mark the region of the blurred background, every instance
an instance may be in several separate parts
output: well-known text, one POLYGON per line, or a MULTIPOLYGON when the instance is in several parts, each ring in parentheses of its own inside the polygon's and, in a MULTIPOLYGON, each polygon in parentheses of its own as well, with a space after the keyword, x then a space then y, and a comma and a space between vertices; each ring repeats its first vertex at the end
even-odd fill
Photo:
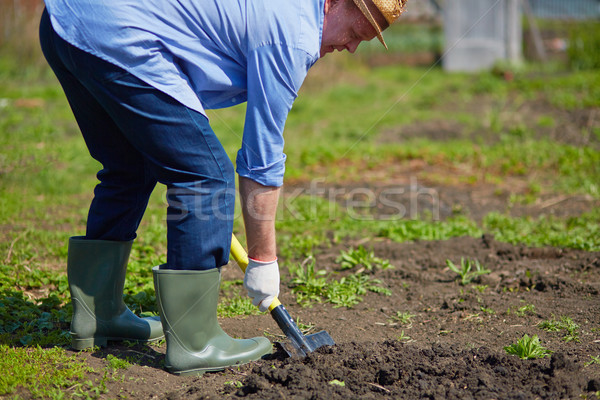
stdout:
MULTIPOLYGON (((442 54, 451 57, 463 47, 473 47, 474 41, 489 49, 502 40, 513 42, 506 45, 513 47, 512 54, 495 53, 496 58, 514 61, 558 61, 575 68, 595 68, 599 66, 600 42, 598 30, 598 20, 600 16, 600 0, 413 0, 408 3, 408 9, 399 22, 387 30, 385 36, 391 51, 385 53, 376 42, 362 44, 359 52, 360 60, 372 66, 387 64, 433 65, 441 61, 442 54), (512 38, 505 37, 512 34, 512 38)), ((37 37, 37 24, 43 8, 43 0, 0 0, 0 74, 8 74, 36 76, 46 73, 45 63, 40 53, 37 37)), ((467 53, 472 57, 476 52, 467 53)))

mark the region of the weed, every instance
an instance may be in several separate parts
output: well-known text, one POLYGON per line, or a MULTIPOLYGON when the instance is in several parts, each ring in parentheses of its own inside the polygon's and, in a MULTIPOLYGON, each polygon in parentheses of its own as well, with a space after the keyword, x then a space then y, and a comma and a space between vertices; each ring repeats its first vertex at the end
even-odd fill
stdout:
POLYGON ((344 306, 349 308, 357 304, 362 300, 361 296, 365 294, 369 291, 386 295, 387 296, 391 295, 391 291, 385 287, 379 286, 382 282, 378 279, 374 279, 364 274, 354 274, 342 278, 338 281, 333 280, 328 285, 325 292, 325 296, 328 302, 334 305, 334 308, 344 306))
POLYGON ((398 341, 403 342, 411 342, 412 340, 413 339, 409 336, 405 334, 404 330, 403 329, 398 337, 397 336, 398 341))
POLYGON ((375 256, 374 252, 366 249, 361 245, 357 248, 346 251, 342 250, 340 255, 336 260, 340 265, 343 270, 351 269, 356 267, 360 267, 370 271, 377 269, 385 270, 386 269, 394 268, 388 261, 375 256))
POLYGON ((381 281, 362 274, 353 274, 342 278, 338 281, 333 279, 328 279, 326 270, 316 270, 314 258, 310 257, 303 263, 297 267, 289 269, 293 277, 291 282, 292 286, 292 291, 296 294, 298 303, 307 306, 314 302, 320 302, 325 301, 334 305, 334 307, 351 307, 362 301, 362 296, 369 291, 386 295, 391 295, 391 291, 381 285, 381 281))
POLYGON ((108 362, 110 368, 114 370, 121 369, 126 369, 130 367, 131 363, 124 359, 115 356, 111 354, 108 354, 106 358, 108 362))
POLYGON ((324 276, 328 273, 323 270, 317 270, 315 266, 315 261, 313 257, 308 257, 302 264, 295 268, 290 266, 290 273, 293 277, 290 283, 293 285, 292 290, 297 296, 298 303, 307 305, 314 301, 321 302, 321 297, 327 286, 327 278, 324 276))
POLYGON ((62 302, 55 294, 43 299, 37 304, 25 299, 22 292, 10 290, 1 290, 0 295, 0 343, 4 344, 35 345, 45 346, 52 345, 65 345, 71 340, 68 331, 71 315, 71 306, 62 306, 62 302))
POLYGON ((586 367, 593 364, 597 364, 600 365, 600 355, 598 356, 594 356, 590 355, 591 360, 585 363, 584 366, 586 366, 586 367))
POLYGON ((517 311, 515 311, 515 314, 520 317, 524 317, 528 314, 535 314, 535 306, 532 304, 525 304, 517 309, 517 311))
POLYGON ((479 236, 483 232, 478 228, 476 223, 463 216, 455 216, 442 221, 434 221, 430 222, 419 220, 403 220, 388 222, 382 225, 381 229, 377 232, 378 236, 387 237, 395 241, 401 242, 409 240, 442 240, 458 236, 479 236))
POLYGON ((339 386, 343 387, 345 386, 345 382, 344 381, 336 380, 338 379, 334 379, 328 382, 331 385, 339 386))
POLYGON ((491 272, 490 270, 486 269, 480 264, 478 260, 473 260, 461 258, 461 264, 460 269, 449 259, 446 260, 446 264, 450 270, 458 274, 461 279, 461 285, 467 285, 480 276, 491 272), (472 270, 474 265, 476 270, 472 270))
POLYGON ((395 316, 390 317, 391 322, 392 321, 398 321, 400 324, 405 325, 411 325, 412 323, 412 318, 416 316, 417 315, 412 314, 409 312, 405 312, 397 311, 395 316))
POLYGON ((574 322, 570 317, 565 316, 561 316, 559 321, 553 315, 551 319, 543 321, 538 324, 538 327, 549 332, 553 332, 566 331, 565 335, 562 339, 566 342, 574 341, 575 342, 579 342, 579 325, 574 322))
POLYGON ((219 303, 217 309, 217 314, 221 317, 229 318, 238 316, 257 315, 262 314, 257 307, 253 305, 251 299, 246 296, 233 296, 235 297, 223 298, 219 303))
POLYGON ((597 251, 600 247, 600 210, 595 210, 588 213, 562 220, 552 217, 541 217, 537 219, 527 218, 514 218, 493 212, 484 217, 483 224, 486 229, 494 234, 495 239, 514 244, 521 243, 536 246, 547 245, 574 248, 589 251, 597 251))
POLYGON ((488 285, 475 285, 472 287, 480 293, 485 293, 486 289, 490 286, 488 285))
POLYGON ((489 308, 488 308, 481 306, 480 309, 483 312, 492 315, 496 314, 496 313, 493 309, 489 308))
POLYGON ((508 346, 504 347, 504 349, 508 354, 515 355, 523 359, 528 359, 543 358, 549 356, 551 353, 551 351, 541 345, 539 339, 537 335, 530 337, 527 335, 525 335, 515 343, 508 346))
POLYGON ((81 383, 85 375, 93 370, 87 366, 84 360, 74 356, 69 356, 64 349, 57 347, 43 349, 39 346, 23 348, 11 348, 5 345, 0 345, 0 370, 11 372, 0 374, 0 397, 14 392, 18 386, 28 390, 34 398, 42 398, 57 399, 64 398, 64 392, 67 388, 75 394, 99 390, 91 381, 81 383))

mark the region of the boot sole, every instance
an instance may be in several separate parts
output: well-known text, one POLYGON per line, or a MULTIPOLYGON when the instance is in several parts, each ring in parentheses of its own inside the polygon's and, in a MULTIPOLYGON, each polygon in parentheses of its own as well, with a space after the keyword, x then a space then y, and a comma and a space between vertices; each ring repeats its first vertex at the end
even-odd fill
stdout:
POLYGON ((166 370, 171 373, 178 376, 201 376, 207 372, 217 372, 225 370, 227 368, 243 365, 256 360, 253 360, 245 362, 222 367, 210 368, 201 368, 181 371, 172 369, 166 366, 166 370))
POLYGON ((109 341, 130 341, 138 343, 151 343, 159 340, 164 339, 164 335, 153 339, 138 339, 118 337, 106 337, 76 338, 74 334, 71 334, 72 338, 71 347, 75 350, 79 351, 84 350, 91 348, 95 346, 103 347, 107 347, 109 341))

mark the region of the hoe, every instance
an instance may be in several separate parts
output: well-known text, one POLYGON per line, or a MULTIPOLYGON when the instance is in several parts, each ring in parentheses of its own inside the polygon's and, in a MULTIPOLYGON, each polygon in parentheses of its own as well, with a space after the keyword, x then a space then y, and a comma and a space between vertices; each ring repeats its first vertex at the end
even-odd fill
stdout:
MULTIPOLYGON (((328 345, 336 345, 331 337, 326 331, 322 331, 312 334, 304 335, 300 330, 285 308, 276 297, 268 308, 272 317, 289 340, 280 344, 290 357, 304 357, 309 353, 314 351, 320 347, 328 345)), ((246 252, 243 247, 233 234, 230 254, 244 273, 248 263, 248 257, 246 252)))

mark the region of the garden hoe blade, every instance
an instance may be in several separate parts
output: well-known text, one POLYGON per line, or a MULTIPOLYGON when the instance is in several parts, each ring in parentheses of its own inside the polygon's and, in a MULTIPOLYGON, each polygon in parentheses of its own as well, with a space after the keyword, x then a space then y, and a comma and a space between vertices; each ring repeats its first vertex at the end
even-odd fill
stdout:
MULTIPOLYGON (((276 297, 268 308, 273 318, 289 340, 281 344, 286 353, 291 357, 296 356, 303 357, 321 347, 335 345, 334 341, 326 331, 322 331, 314 334, 304 335, 300 330, 285 308, 276 297)), ((244 273, 248 263, 247 253, 234 235, 232 236, 231 253, 233 258, 244 273)))

